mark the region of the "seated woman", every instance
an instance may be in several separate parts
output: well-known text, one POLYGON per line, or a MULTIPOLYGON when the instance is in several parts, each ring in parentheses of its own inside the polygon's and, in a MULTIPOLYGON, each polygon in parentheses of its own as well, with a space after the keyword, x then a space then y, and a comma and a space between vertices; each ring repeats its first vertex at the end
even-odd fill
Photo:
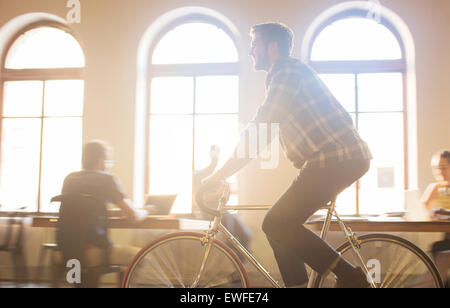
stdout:
MULTIPOLYGON (((436 182, 429 185, 424 194, 422 200, 429 212, 432 219, 450 219, 450 150, 444 150, 435 154, 432 159, 431 165, 436 182)), ((450 233, 447 233, 442 241, 439 241, 433 244, 432 249, 433 257, 444 283, 448 287, 448 281, 447 272, 450 265, 450 255, 447 253, 443 253, 446 251, 450 252, 450 233)))

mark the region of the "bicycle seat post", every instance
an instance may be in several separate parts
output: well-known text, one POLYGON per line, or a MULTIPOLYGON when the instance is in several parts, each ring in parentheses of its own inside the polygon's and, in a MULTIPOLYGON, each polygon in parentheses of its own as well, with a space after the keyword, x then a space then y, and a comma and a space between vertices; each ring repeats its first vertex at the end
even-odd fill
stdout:
MULTIPOLYGON (((323 226, 320 237, 321 239, 325 240, 326 237, 330 226, 332 217, 335 209, 336 203, 336 199, 333 199, 330 204, 329 208, 328 208, 326 217, 323 226)), ((310 277, 307 288, 314 288, 318 287, 318 276, 317 272, 313 271, 312 271, 310 275, 310 277)))
POLYGON ((320 236, 322 240, 325 240, 326 237, 330 226, 333 214, 335 209, 336 203, 336 199, 334 199, 330 202, 330 206, 328 210, 320 236))

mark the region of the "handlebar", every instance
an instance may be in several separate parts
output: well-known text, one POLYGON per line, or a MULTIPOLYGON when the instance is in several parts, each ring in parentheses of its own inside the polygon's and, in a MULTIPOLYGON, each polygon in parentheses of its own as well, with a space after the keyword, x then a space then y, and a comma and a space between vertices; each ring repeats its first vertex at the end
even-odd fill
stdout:
POLYGON ((230 195, 230 184, 226 182, 211 182, 201 186, 196 194, 196 200, 197 204, 202 211, 213 216, 220 216, 223 206, 225 206, 229 199, 230 195), (214 191, 218 189, 223 189, 221 197, 218 200, 214 198, 214 203, 218 203, 218 210, 211 209, 210 207, 205 204, 205 200, 204 198, 207 193, 214 191))

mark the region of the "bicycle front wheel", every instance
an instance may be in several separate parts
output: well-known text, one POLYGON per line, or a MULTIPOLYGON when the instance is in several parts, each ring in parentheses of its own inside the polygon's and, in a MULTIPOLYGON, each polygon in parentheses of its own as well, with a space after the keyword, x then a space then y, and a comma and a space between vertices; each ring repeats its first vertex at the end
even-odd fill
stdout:
MULTIPOLYGON (((420 249, 409 241, 395 236, 383 234, 371 234, 357 238, 360 242, 360 247, 359 251, 370 275, 378 288, 439 288, 443 287, 442 281, 438 272, 434 264, 428 256, 420 249)), ((347 242, 336 250, 341 253, 342 257, 355 266, 361 266, 361 262, 352 248, 350 243, 347 242)), ((321 279, 321 287, 333 288, 336 282, 333 273, 321 279)))
POLYGON ((193 287, 204 288, 244 288, 249 286, 248 279, 245 269, 239 259, 228 247, 218 240, 213 241, 209 255, 205 261, 205 255, 208 245, 201 241, 205 234, 191 233, 176 233, 158 239, 140 251, 131 264, 124 278, 123 287, 128 288, 189 288, 193 287), (200 270, 204 262, 203 272, 200 270))

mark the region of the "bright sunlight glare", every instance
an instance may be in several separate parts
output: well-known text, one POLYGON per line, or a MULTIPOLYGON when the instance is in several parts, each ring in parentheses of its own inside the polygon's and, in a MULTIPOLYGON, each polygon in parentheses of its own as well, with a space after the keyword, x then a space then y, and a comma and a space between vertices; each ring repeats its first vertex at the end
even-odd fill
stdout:
POLYGON ((231 38, 222 30, 216 26, 204 23, 188 23, 177 27, 165 35, 160 41, 154 51, 152 62, 154 64, 176 64, 199 63, 219 63, 238 62, 238 57, 237 50, 231 38))
POLYGON ((326 27, 319 35, 313 44, 311 56, 311 61, 343 61, 366 60, 393 60, 402 58, 401 48, 397 40, 391 31, 383 25, 377 23, 373 20, 364 18, 346 18, 348 19, 339 20, 326 27))
POLYGON ((11 47, 7 56, 5 66, 8 69, 29 69, 52 68, 68 68, 85 67, 84 55, 79 44, 73 36, 59 29, 48 27, 41 27, 29 31, 25 33, 16 40, 11 47))

